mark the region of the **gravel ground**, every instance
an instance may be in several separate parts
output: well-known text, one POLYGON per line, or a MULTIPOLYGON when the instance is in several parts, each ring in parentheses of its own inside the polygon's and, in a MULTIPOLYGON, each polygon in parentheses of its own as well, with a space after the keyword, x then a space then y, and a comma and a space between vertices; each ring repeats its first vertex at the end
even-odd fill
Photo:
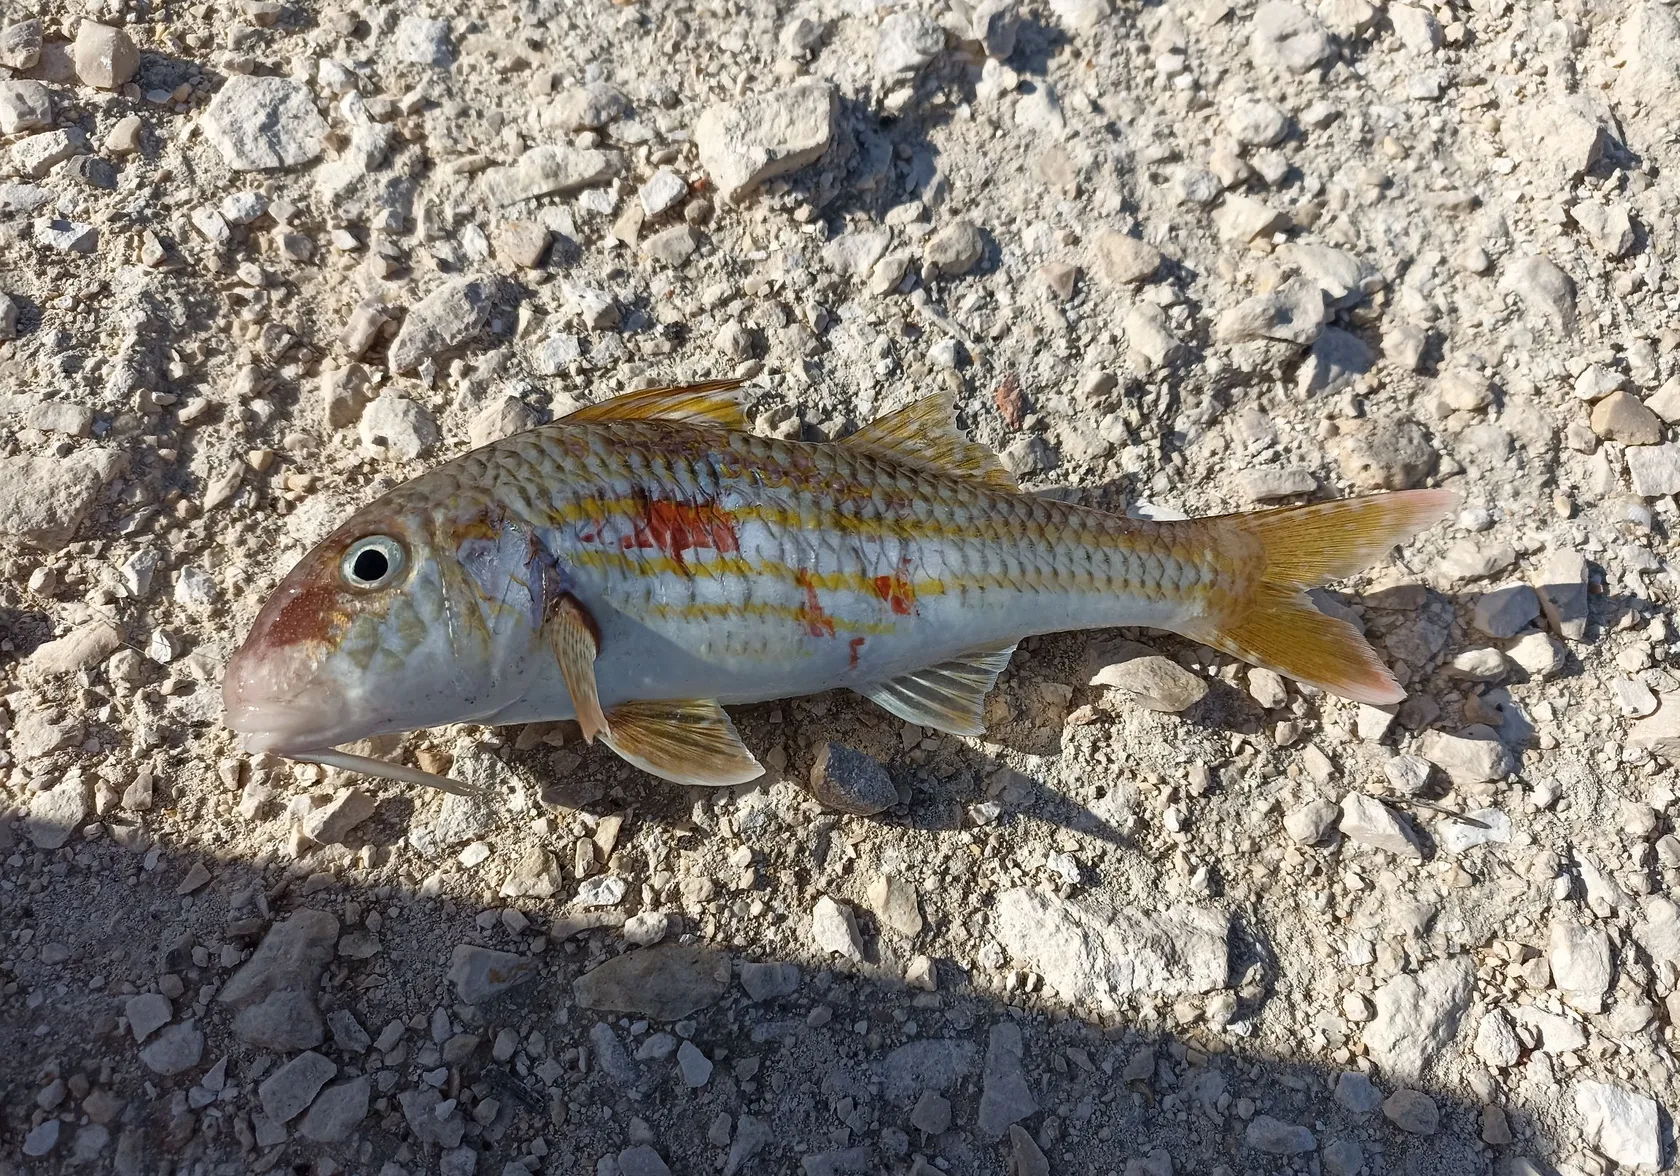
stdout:
POLYGON ((1097 0, 771 3, 537 0, 450 9, 254 0, 0 8, 0 1173, 670 1173, 1410 1173, 1590 1176, 1671 1167, 1680 963, 1675 493, 1680 490, 1680 225, 1680 13, 1663 2, 1097 0), (821 441, 938 387, 1031 489, 1160 518, 1424 484, 1457 488, 1463 511, 1322 604, 1362 625, 1412 692, 1398 709, 1350 705, 1157 633, 1026 641, 989 704, 990 738, 940 737, 844 695, 742 709, 741 732, 771 771, 758 785, 704 795, 653 782, 559 724, 431 731, 377 748, 474 783, 471 800, 243 755, 219 721, 219 670, 281 572, 351 508, 442 458, 625 389, 729 373, 744 377, 758 430, 821 441))

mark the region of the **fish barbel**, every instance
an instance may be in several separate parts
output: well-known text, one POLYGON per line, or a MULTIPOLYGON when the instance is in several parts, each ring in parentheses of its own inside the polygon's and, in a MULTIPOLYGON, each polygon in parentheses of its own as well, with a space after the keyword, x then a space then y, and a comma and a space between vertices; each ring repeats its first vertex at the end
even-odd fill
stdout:
POLYGON ((849 687, 907 721, 962 735, 982 734, 982 701, 1022 637, 1064 630, 1140 625, 1171 631, 1346 698, 1384 705, 1405 693, 1353 625, 1317 612, 1305 590, 1363 569, 1452 508, 1449 491, 1419 490, 1177 522, 1141 521, 1021 492, 992 453, 959 433, 950 396, 924 398, 835 443, 797 443, 750 434, 729 382, 634 392, 472 451, 402 485, 359 511, 295 566, 265 605, 223 680, 227 720, 252 749, 396 779, 448 786, 444 778, 336 749, 373 735, 468 721, 490 724, 572 719, 631 763, 676 783, 731 786, 762 774, 721 707, 849 687))

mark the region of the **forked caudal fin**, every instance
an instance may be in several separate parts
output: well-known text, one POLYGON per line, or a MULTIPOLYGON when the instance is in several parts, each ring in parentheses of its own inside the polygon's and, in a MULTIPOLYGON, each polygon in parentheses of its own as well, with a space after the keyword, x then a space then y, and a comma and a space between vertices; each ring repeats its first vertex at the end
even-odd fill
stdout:
POLYGON ((1284 508, 1208 520, 1215 528, 1224 528, 1252 578, 1237 587, 1220 611, 1183 628, 1186 635, 1234 656, 1343 697, 1377 705, 1397 703, 1407 694, 1355 626, 1317 611, 1305 595, 1307 590, 1365 569, 1391 549, 1441 519, 1456 505, 1456 495, 1446 490, 1418 490, 1284 508))

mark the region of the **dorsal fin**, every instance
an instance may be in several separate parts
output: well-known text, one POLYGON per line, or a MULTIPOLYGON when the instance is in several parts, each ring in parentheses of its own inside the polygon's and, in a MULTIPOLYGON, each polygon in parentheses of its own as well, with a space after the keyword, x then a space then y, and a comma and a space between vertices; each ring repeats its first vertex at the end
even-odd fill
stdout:
POLYGON ((653 388, 627 393, 577 410, 562 419, 571 422, 594 422, 648 420, 684 421, 715 426, 732 430, 744 430, 748 427, 740 399, 734 392, 744 381, 738 378, 685 385, 653 388))
POLYGON ((1000 489, 1019 489, 1015 480, 989 448, 968 439, 955 424, 955 396, 942 391, 880 417, 843 440, 840 444, 885 456, 898 462, 931 471, 962 476, 1000 489))

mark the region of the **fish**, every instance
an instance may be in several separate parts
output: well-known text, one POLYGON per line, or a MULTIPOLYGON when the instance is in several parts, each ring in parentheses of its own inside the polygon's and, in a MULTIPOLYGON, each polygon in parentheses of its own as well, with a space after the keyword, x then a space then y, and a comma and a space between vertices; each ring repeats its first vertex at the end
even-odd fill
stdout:
POLYGON ((679 785, 729 787, 763 774, 724 707, 849 688, 905 721, 961 736, 983 735, 983 702, 1021 640, 1040 633, 1133 626, 1169 631, 1346 699, 1381 705, 1399 702, 1406 693, 1356 627, 1313 607, 1307 591, 1361 571, 1449 513, 1457 497, 1445 489, 1416 489, 1180 521, 1142 520, 1022 491, 996 455, 958 429, 954 396, 930 395, 877 419, 841 440, 810 443, 755 435, 747 426, 736 380, 628 392, 463 454, 390 490, 355 513, 293 566, 263 606, 223 675, 225 720, 250 750, 394 780, 458 790, 451 778, 343 749, 373 736, 460 723, 498 725, 567 720, 641 770, 679 785))

